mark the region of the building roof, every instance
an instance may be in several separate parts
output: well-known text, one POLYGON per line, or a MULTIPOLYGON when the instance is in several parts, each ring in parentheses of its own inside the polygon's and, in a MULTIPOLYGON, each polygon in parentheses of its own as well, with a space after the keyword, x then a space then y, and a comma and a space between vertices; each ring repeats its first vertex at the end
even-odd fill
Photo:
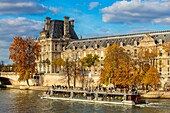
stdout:
POLYGON ((83 49, 85 44, 86 48, 91 47, 91 48, 95 48, 96 44, 97 46, 98 47, 107 47, 107 44, 111 44, 110 45, 115 43, 118 44, 122 43, 124 45, 134 45, 135 40, 136 41, 138 45, 139 43, 142 40, 146 34, 149 34, 155 41, 155 43, 158 43, 160 39, 165 43, 169 41, 170 41, 170 30, 166 30, 168 31, 163 31, 149 32, 141 33, 129 34, 119 35, 109 36, 101 37, 89 38, 77 40, 70 42, 70 44, 65 48, 68 49, 72 49, 73 47, 83 49))
MULTIPOLYGON (((58 39, 63 37, 64 33, 64 21, 60 20, 50 20, 50 24, 49 29, 48 31, 43 31, 41 32, 46 32, 47 36, 47 38, 51 37, 52 38, 58 39)), ((74 39, 78 39, 78 37, 74 30, 74 29, 71 25, 69 21, 69 30, 71 37, 69 38, 74 39)))

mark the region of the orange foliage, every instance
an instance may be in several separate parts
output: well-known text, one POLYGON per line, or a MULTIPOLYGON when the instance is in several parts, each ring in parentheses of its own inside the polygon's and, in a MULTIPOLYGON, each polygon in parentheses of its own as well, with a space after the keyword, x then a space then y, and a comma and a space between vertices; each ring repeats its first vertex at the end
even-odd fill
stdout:
POLYGON ((125 50, 118 45, 116 44, 111 45, 113 46, 108 47, 106 52, 106 56, 104 60, 104 68, 101 73, 100 78, 100 82, 106 84, 110 83, 109 82, 109 78, 110 79, 112 80, 110 82, 115 84, 125 86, 127 85, 131 85, 132 78, 132 74, 134 69, 134 65, 133 61, 129 55, 129 54, 123 51, 125 50))
POLYGON ((150 66, 150 68, 146 73, 146 75, 143 81, 144 83, 145 84, 154 86, 152 85, 158 85, 160 82, 160 76, 156 68, 152 66, 150 66))
POLYGON ((38 58, 40 51, 40 45, 36 42, 35 41, 35 40, 29 37, 28 37, 25 39, 24 39, 21 37, 14 37, 14 42, 11 44, 9 49, 10 53, 9 59, 11 59, 14 63, 16 67, 15 70, 19 75, 19 79, 17 80, 21 81, 24 80, 24 81, 29 79, 31 74, 35 73, 35 71, 36 61, 35 63, 36 58, 38 58))

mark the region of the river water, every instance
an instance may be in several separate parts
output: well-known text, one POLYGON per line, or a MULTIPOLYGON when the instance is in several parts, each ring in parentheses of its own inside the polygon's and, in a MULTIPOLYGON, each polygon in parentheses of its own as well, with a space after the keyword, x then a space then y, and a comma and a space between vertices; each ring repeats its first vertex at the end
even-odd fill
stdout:
POLYGON ((0 113, 170 113, 170 99, 151 99, 147 100, 151 103, 146 106, 135 106, 135 107, 124 105, 118 105, 102 104, 98 104, 83 102, 76 102, 66 101, 52 100, 40 99, 40 94, 41 96, 43 92, 42 91, 24 90, 12 89, 8 89, 4 90, 0 89, 0 113))

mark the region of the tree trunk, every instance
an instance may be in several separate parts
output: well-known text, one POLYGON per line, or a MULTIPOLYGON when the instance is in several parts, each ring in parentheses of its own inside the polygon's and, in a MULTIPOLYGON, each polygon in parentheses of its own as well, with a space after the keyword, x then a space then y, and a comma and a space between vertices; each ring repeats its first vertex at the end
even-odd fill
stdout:
POLYGON ((76 86, 76 74, 74 77, 74 89, 76 86))
POLYGON ((27 79, 26 81, 28 86, 31 86, 29 84, 29 80, 27 79))
POLYGON ((85 77, 84 79, 84 74, 83 72, 82 83, 82 89, 84 89, 84 81, 85 77))
POLYGON ((68 75, 68 82, 67 80, 68 84, 69 89, 70 87, 70 75, 68 75))

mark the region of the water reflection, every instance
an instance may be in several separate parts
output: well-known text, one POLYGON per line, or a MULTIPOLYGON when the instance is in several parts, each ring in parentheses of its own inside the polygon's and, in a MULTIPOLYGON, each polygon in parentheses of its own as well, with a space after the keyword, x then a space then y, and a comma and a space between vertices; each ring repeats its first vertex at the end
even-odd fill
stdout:
POLYGON ((169 113, 170 107, 170 100, 168 99, 151 99, 147 101, 151 102, 149 105, 145 106, 140 106, 136 107, 119 105, 103 104, 98 104, 83 102, 64 101, 54 100, 50 100, 40 99, 40 95, 44 92, 39 91, 25 90, 10 89, 12 90, 0 90, 0 100, 1 98, 0 105, 0 113, 169 113))

